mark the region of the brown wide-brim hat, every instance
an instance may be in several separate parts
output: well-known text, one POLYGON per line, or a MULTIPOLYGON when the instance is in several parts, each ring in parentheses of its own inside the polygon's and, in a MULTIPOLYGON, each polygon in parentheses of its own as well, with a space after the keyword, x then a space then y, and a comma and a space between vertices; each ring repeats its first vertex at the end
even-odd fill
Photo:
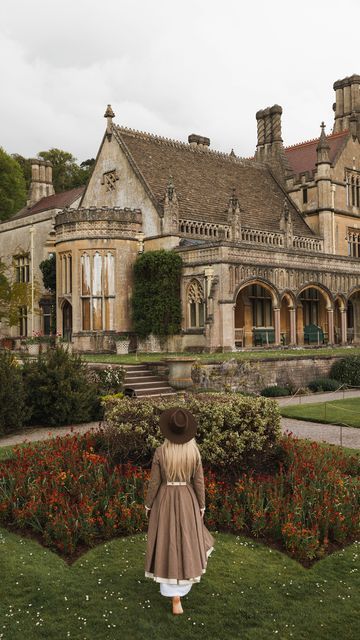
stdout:
POLYGON ((172 407, 165 410, 161 413, 159 424, 160 429, 165 438, 176 444, 183 444, 195 437, 197 428, 197 423, 194 417, 190 411, 182 407, 172 407))

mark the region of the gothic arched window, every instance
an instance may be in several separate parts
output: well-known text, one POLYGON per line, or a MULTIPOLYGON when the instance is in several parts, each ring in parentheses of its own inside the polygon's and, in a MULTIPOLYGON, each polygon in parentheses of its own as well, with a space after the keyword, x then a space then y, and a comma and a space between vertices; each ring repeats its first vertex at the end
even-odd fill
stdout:
POLYGON ((205 312, 204 314, 205 305, 203 289, 199 281, 193 278, 188 286, 187 291, 188 317, 189 328, 198 328, 204 326, 205 312))

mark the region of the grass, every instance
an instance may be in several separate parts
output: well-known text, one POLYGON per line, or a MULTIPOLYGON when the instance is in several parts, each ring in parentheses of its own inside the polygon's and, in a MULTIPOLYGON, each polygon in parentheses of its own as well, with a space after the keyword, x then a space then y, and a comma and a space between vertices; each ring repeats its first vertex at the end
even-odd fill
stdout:
POLYGON ((287 407, 280 407, 281 415, 286 417, 309 421, 349 426, 359 428, 360 426, 360 398, 348 398, 348 399, 310 404, 300 404, 287 407))
POLYGON ((300 348, 296 349, 286 348, 274 349, 262 348, 257 350, 221 353, 154 353, 126 354, 122 355, 112 354, 85 354, 82 356, 85 361, 92 362, 114 363, 125 364, 137 364, 143 362, 152 362, 162 360, 167 357, 191 357, 202 362, 220 362, 232 359, 243 361, 247 360, 270 359, 286 359, 292 357, 336 356, 355 355, 360 355, 360 347, 322 347, 318 348, 300 348))
POLYGON ((127 640, 184 640, 213 640, 241 638, 245 640, 264 640, 274 636, 280 639, 308 640, 312 638, 327 640, 331 637, 353 640, 358 639, 358 617, 360 609, 360 573, 357 568, 360 546, 357 542, 317 563, 309 570, 282 554, 246 537, 215 533, 215 550, 209 560, 206 574, 183 600, 184 616, 173 617, 170 611, 170 601, 159 594, 159 585, 144 577, 143 567, 146 539, 144 535, 114 540, 89 551, 71 566, 36 542, 0 529, 0 563, 2 570, 2 594, 0 604, 0 639, 5 640, 71 639, 76 640, 114 640, 120 638, 127 640))

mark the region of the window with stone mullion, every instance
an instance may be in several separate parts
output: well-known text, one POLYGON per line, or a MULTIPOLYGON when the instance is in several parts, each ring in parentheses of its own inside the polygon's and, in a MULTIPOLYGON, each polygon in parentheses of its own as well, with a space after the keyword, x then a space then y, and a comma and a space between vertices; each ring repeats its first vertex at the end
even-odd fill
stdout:
POLYGON ((111 251, 103 252, 96 251, 92 254, 84 253, 81 258, 82 288, 81 294, 82 300, 82 329, 85 331, 93 331, 112 330, 114 327, 115 276, 114 271, 115 265, 114 256, 111 251))

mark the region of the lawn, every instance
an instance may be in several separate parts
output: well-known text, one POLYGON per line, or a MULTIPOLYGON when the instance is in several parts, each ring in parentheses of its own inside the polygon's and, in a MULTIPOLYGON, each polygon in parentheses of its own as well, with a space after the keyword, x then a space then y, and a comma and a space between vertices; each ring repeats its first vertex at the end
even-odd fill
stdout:
POLYGON ((360 542, 355 543, 315 564, 311 569, 304 569, 300 564, 279 552, 246 537, 215 533, 215 550, 209 560, 207 572, 202 579, 183 600, 184 616, 174 617, 170 611, 170 602, 159 594, 159 586, 144 577, 143 567, 146 538, 143 534, 111 541, 94 548, 71 565, 34 541, 0 529, 0 561, 2 581, 0 640, 39 640, 62 640, 68 638, 75 640, 167 640, 200 639, 213 640, 227 639, 262 640, 272 638, 302 640, 327 640, 331 637, 352 640, 357 640, 360 609, 360 581, 359 562, 360 542))
POLYGON ((120 355, 114 354, 86 354, 82 356, 86 361, 93 362, 128 364, 139 364, 143 362, 150 362, 162 360, 167 357, 187 357, 196 359, 202 362, 221 362, 231 359, 235 359, 241 361, 245 360, 270 359, 286 359, 292 357, 337 356, 360 355, 360 347, 321 347, 319 348, 302 348, 294 349, 288 348, 272 349, 262 348, 257 350, 220 353, 168 353, 164 352, 160 353, 136 353, 120 355))
POLYGON ((310 404, 300 404, 287 407, 280 407, 280 411, 283 416, 296 419, 324 423, 344 425, 354 427, 360 427, 360 398, 349 398, 342 400, 310 404))

